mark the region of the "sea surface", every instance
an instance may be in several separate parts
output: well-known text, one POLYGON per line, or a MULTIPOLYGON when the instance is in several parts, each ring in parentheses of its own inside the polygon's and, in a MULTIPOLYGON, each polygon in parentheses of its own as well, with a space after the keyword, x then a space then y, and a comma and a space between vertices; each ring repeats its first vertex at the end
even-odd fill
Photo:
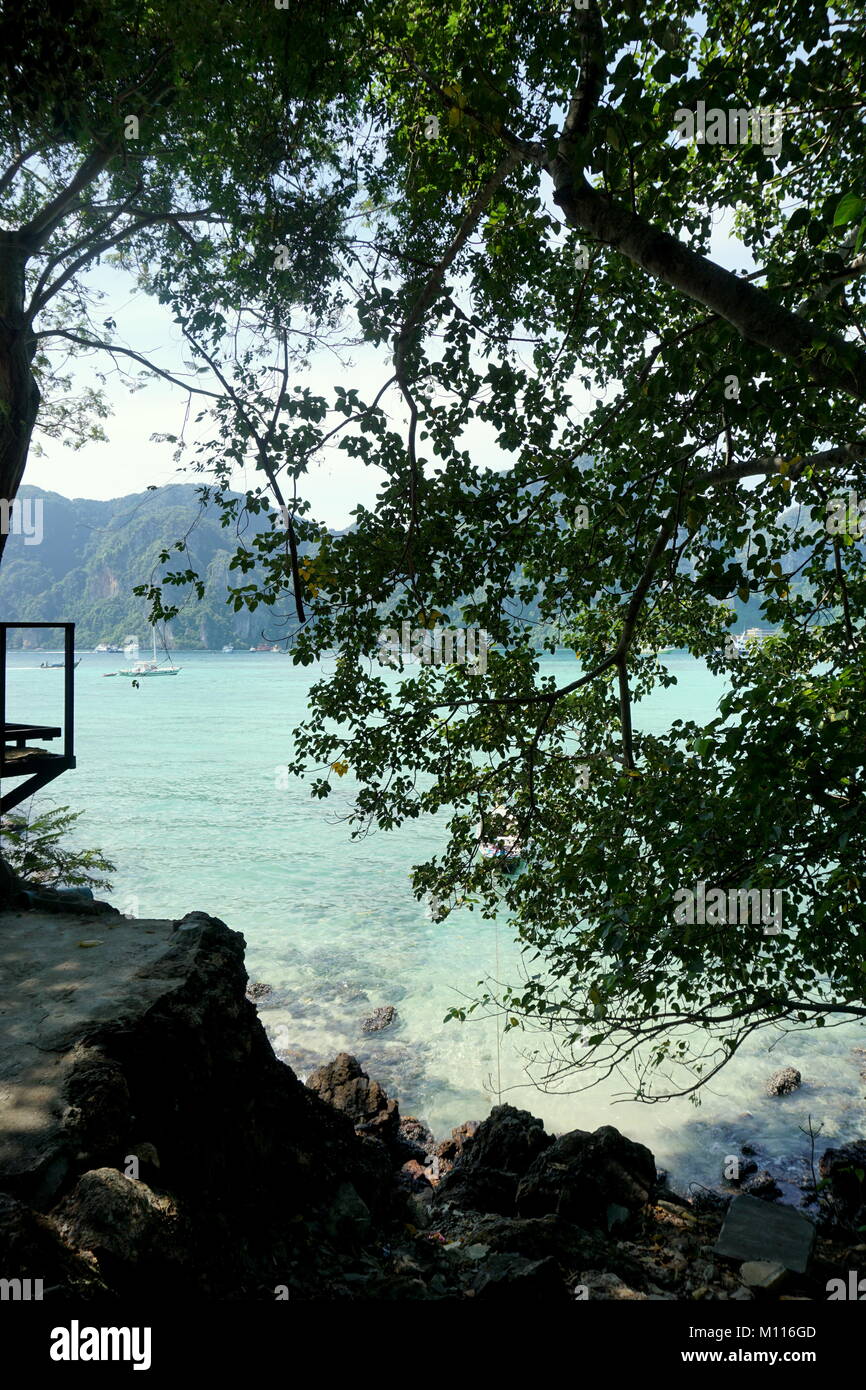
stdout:
MULTIPOLYGON (((76 675, 76 767, 39 795, 36 805, 67 805, 84 813, 75 837, 81 846, 99 846, 118 867, 109 901, 129 916, 177 918, 194 909, 215 915, 246 936, 248 974, 281 990, 281 1006, 260 1011, 270 1036, 301 1076, 342 1049, 352 1052, 400 1103, 401 1112, 422 1117, 440 1138, 466 1119, 481 1119, 499 1099, 533 1111, 553 1132, 611 1124, 649 1146, 678 1187, 717 1181, 724 1157, 746 1142, 793 1180, 805 1173, 809 1124, 821 1131, 815 1150, 860 1136, 866 1131, 861 1071, 866 1032, 852 1025, 794 1037, 771 1034, 754 1040, 704 1092, 700 1109, 685 1100, 649 1106, 625 1099, 627 1079, 613 1079, 578 1093, 542 1093, 527 1077, 518 1030, 502 1035, 493 1019, 444 1023, 448 1007, 472 996, 483 977, 517 980, 519 958, 506 921, 482 921, 463 908, 436 925, 410 891, 409 868, 438 848, 443 826, 430 821, 352 841, 345 818, 352 792, 350 773, 324 803, 283 771, 292 753, 292 729, 304 718, 307 690, 319 672, 295 666, 284 653, 178 653, 179 676, 140 682, 103 676, 125 664, 122 656, 84 653, 76 675), (768 1099, 763 1085, 771 1072, 789 1063, 803 1071, 804 1085, 788 1099, 768 1099), (375 1006, 395 1005, 399 1022, 380 1035, 363 1034, 361 1021, 375 1006)), ((636 726, 660 731, 676 718, 711 718, 724 683, 688 655, 666 656, 678 684, 635 707, 636 726)), ((63 673, 38 668, 47 654, 9 652, 8 720, 61 722, 63 673)), ((542 669, 567 679, 575 670, 573 655, 546 659, 542 669)))

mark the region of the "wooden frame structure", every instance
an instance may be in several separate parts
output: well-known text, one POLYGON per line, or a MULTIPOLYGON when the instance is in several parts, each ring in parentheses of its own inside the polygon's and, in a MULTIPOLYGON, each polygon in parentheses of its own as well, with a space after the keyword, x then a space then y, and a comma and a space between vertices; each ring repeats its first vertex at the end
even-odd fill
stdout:
POLYGON ((74 752, 74 623, 42 622, 0 622, 0 725, 3 735, 0 751, 0 778, 24 778, 28 779, 0 796, 0 814, 7 812, 76 764, 74 752), (62 727, 24 723, 7 723, 6 718, 6 655, 8 630, 22 628, 56 628, 64 631, 64 714, 62 727), (34 739, 40 743, 63 737, 63 753, 54 753, 33 744, 34 739))

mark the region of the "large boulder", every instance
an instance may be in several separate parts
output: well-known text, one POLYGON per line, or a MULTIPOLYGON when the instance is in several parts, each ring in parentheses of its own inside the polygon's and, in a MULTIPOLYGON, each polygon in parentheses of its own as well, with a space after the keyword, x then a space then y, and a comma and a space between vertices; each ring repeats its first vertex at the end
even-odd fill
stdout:
POLYGON ((478 1128, 474 1135, 471 1148, 463 1162, 474 1168, 484 1167, 522 1176, 540 1153, 553 1143, 553 1138, 545 1132, 543 1122, 529 1113, 506 1104, 494 1107, 488 1117, 478 1128))
POLYGON ((653 1155, 645 1146, 625 1138, 615 1127, 605 1126, 592 1133, 578 1130, 560 1136, 536 1158, 520 1182, 515 1200, 520 1217, 537 1217, 554 1214, 589 1230, 608 1230, 632 1217, 646 1205, 656 1184, 656 1169, 653 1155))
POLYGON ((317 1294, 332 1287, 343 1237, 353 1246, 363 1221, 330 1220, 343 1183, 349 1183, 372 1215, 383 1189, 390 1190, 392 1164, 383 1145, 357 1138, 350 1116, 327 1104, 277 1059, 247 992, 243 938, 218 921, 195 913, 176 924, 119 920, 99 950, 113 953, 96 969, 96 954, 75 949, 83 931, 75 917, 59 919, 51 932, 34 932, 31 921, 5 913, 0 926, 18 973, 5 998, 9 1039, 0 1070, 0 1189, 35 1211, 49 1213, 50 1228, 13 1206, 0 1221, 0 1275, 43 1277, 47 1288, 77 1286, 89 1261, 93 1285, 136 1299, 167 1289, 177 1298, 248 1299, 280 1282, 317 1294), (44 1267, 31 1257, 31 1238, 56 1242, 69 1252, 69 1274, 57 1273, 57 1260, 46 1247, 44 1267))
POLYGON ((105 1258, 109 1265, 146 1265, 158 1256, 164 1260, 177 1242, 178 1213, 172 1198, 154 1193, 146 1183, 123 1175, 114 1168, 98 1168, 83 1174, 53 1214, 59 1230, 74 1250, 90 1252, 100 1263, 105 1258))
POLYGON ((501 1105, 494 1108, 472 1137, 471 1147, 465 1147, 460 1162, 440 1181, 437 1196, 463 1209, 507 1215, 512 1213, 519 1180, 539 1155, 553 1143, 553 1138, 544 1131, 543 1122, 529 1113, 508 1105, 501 1105))
POLYGON ((341 1052, 332 1062, 313 1071, 307 1079, 306 1085, 323 1100, 349 1117, 356 1130, 372 1135, 387 1142, 397 1137, 400 1119, 397 1102, 389 1099, 385 1091, 378 1082, 370 1080, 355 1057, 341 1052))

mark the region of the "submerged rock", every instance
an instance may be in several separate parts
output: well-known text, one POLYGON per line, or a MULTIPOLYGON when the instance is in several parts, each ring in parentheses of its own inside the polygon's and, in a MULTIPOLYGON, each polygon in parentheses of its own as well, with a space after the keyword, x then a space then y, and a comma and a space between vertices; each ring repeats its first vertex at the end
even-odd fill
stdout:
POLYGON ((775 1072, 768 1080, 766 1084, 766 1093, 771 1096, 781 1096, 791 1094, 801 1086, 802 1080, 800 1071, 792 1067, 786 1067, 775 1072))
POLYGON ((397 1016, 396 1009, 390 1005, 378 1007, 362 1021, 362 1031, 366 1033, 380 1032, 389 1027, 395 1020, 397 1016))

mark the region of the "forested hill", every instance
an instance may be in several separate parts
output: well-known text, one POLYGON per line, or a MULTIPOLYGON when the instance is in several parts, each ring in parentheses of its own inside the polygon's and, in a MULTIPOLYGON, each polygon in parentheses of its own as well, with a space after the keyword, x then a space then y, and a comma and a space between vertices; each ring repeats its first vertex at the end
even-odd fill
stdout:
MULTIPOLYGON (((222 528, 217 507, 203 510, 194 484, 177 484, 105 501, 72 499, 28 485, 21 487, 21 530, 32 535, 10 533, 0 573, 0 614, 8 620, 76 621, 78 648, 94 647, 99 642, 118 643, 131 632, 147 640, 147 602, 133 594, 133 587, 158 577, 164 570, 194 569, 206 583, 206 596, 200 602, 192 590, 167 589, 167 602, 182 602, 181 611, 168 625, 168 644, 181 648, 217 648, 228 643, 246 646, 282 639, 293 626, 285 621, 289 603, 235 613, 226 602, 229 585, 250 581, 227 567, 238 543, 233 527, 222 528), (189 560, 175 554, 165 567, 159 563, 160 552, 188 534, 189 560), (34 503, 42 502, 41 525, 34 503)), ((754 597, 746 605, 732 598, 738 625, 762 623, 759 600, 754 597)), ((10 643, 57 647, 59 633, 40 637, 39 633, 10 634, 10 643)), ((246 539, 269 525, 263 513, 246 517, 246 539)), ((537 618, 534 603, 523 610, 526 618, 537 618)))
MULTIPOLYGON (((132 594, 134 586, 158 577, 164 570, 194 569, 207 584, 205 599, 199 602, 192 590, 168 589, 166 601, 184 603, 168 627, 168 641, 176 647, 214 648, 230 642, 250 646, 268 639, 276 642, 287 630, 281 621, 288 604, 235 613, 225 602, 229 584, 243 582, 239 572, 227 571, 238 541, 233 528, 222 528, 217 507, 202 510, 195 484, 178 484, 104 501, 69 498, 28 485, 21 487, 20 531, 31 531, 31 539, 12 528, 0 572, 0 613, 7 620, 64 620, 77 622, 76 645, 82 649, 104 642, 116 643, 132 632, 147 642, 147 601, 132 594), (188 533, 188 559, 175 554, 166 566, 159 565, 160 552, 188 533), (41 528, 34 505, 41 500, 41 528)), ((23 633, 27 644, 58 647, 59 634, 23 633)), ((264 513, 247 518, 247 538, 268 525, 264 513)), ((21 635, 10 633, 10 645, 20 645, 21 635)))

